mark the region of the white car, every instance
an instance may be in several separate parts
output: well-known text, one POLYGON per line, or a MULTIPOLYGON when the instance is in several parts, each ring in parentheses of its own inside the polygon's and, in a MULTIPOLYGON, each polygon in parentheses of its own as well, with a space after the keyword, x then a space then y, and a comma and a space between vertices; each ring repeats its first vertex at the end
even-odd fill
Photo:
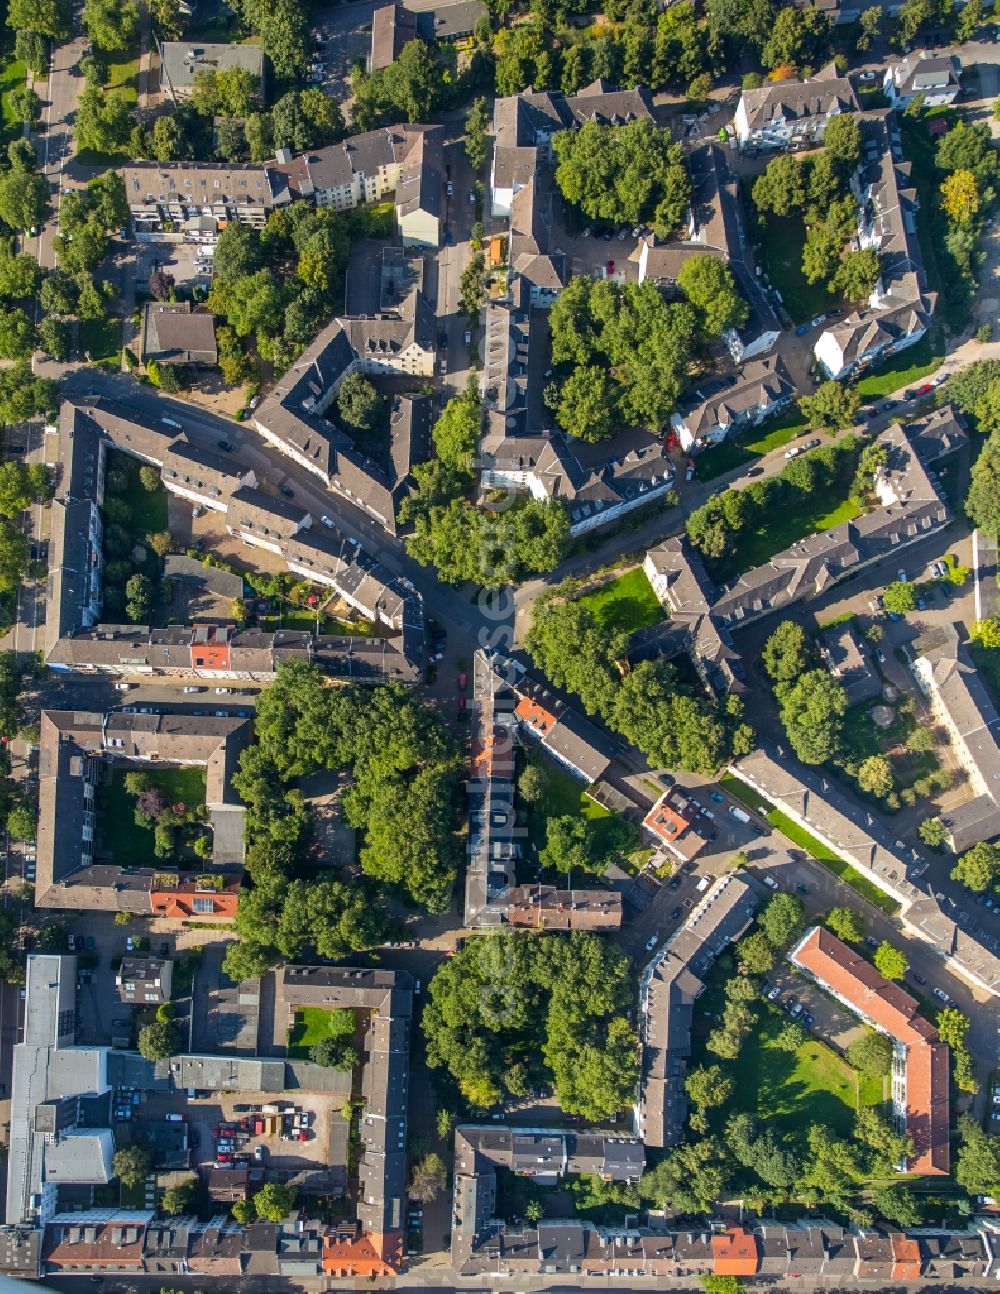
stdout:
POLYGON ((793 459, 803 452, 803 447, 799 446, 800 447, 793 447, 785 451, 784 457, 787 459, 793 459))
POLYGON ((334 528, 334 523, 331 518, 325 515, 321 516, 321 523, 325 526, 329 528, 334 528))
POLYGON ((765 875, 763 878, 764 883, 771 889, 777 892, 780 888, 780 886, 770 875, 765 875))
POLYGON ((904 568, 900 568, 897 573, 898 582, 903 583, 908 583, 908 575, 904 568))
POLYGON ((188 685, 183 688, 183 693, 188 694, 195 694, 200 693, 205 690, 203 687, 192 685, 188 685))
POLYGON ((946 1004, 950 1003, 951 999, 944 991, 937 987, 932 987, 932 994, 944 1003, 946 1004))
POLYGON ((658 942, 658 934, 653 934, 649 939, 645 945, 646 951, 652 951, 656 946, 658 942))
POLYGON ((123 692, 130 690, 134 685, 127 682, 119 682, 114 685, 116 690, 123 692))

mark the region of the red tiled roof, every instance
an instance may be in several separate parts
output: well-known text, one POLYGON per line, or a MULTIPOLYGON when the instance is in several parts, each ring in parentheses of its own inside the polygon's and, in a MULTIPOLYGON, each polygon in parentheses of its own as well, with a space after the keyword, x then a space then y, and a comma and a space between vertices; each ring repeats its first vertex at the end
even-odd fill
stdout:
POLYGON ((758 1254, 756 1237, 750 1231, 737 1227, 729 1227, 725 1233, 713 1235, 711 1241, 714 1264, 713 1271, 715 1275, 746 1276, 756 1275, 758 1268, 758 1254))
POLYGON ((890 1236, 894 1261, 891 1280, 898 1281, 919 1280, 921 1275, 921 1259, 919 1242, 898 1232, 894 1232, 890 1236))
POLYGON ((521 697, 515 709, 515 714, 520 721, 527 724, 535 731, 541 733, 548 733, 553 729, 558 721, 557 716, 540 705, 529 697, 521 697))
POLYGON ((821 927, 811 928, 791 955, 791 960, 839 996, 859 1014, 906 1049, 906 1102, 907 1131, 914 1141, 914 1153, 907 1170, 922 1174, 946 1174, 949 1170, 949 1062, 947 1046, 939 1042, 936 1028, 918 1013, 918 1003, 898 985, 886 979, 863 956, 821 927))

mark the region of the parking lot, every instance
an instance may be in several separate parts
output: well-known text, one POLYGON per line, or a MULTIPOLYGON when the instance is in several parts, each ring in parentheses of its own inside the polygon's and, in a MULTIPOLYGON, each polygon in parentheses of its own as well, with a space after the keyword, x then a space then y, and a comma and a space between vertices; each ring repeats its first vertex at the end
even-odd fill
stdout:
POLYGON ((135 1115, 147 1122, 186 1123, 192 1168, 207 1174, 212 1168, 259 1167, 280 1180, 294 1180, 323 1192, 343 1190, 346 1180, 346 1121, 340 1113, 344 1097, 325 1093, 305 1094, 295 1101, 285 1098, 271 1101, 265 1093, 207 1092, 197 1089, 193 1100, 183 1092, 145 1093, 135 1115))
POLYGON ((158 268, 173 278, 176 285, 200 285, 207 290, 211 282, 211 259, 215 248, 210 244, 183 242, 174 243, 158 242, 150 244, 139 244, 136 255, 136 283, 139 288, 145 288, 153 271, 158 268))
POLYGON ((818 986, 782 961, 767 977, 765 993, 768 1000, 785 1010, 791 1019, 797 1020, 816 1037, 843 1052, 853 1040, 863 1035, 864 1029, 858 1020, 825 994, 818 986))

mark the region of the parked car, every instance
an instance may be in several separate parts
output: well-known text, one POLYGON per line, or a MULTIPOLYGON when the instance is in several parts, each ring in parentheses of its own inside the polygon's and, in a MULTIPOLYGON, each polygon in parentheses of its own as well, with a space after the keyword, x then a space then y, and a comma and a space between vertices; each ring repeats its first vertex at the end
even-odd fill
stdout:
POLYGON ((778 891, 780 887, 776 881, 770 875, 765 875, 762 879, 767 886, 774 891, 778 891))
POLYGON ((646 951, 652 951, 656 946, 658 942, 658 934, 653 934, 647 941, 645 948, 646 951))
POLYGON ((285 497, 294 498, 294 491, 287 483, 280 485, 280 491, 285 497))
POLYGON ((949 1004, 951 1000, 948 994, 938 987, 934 986, 931 990, 932 994, 941 1001, 946 1004, 949 1004))
POLYGON ((682 907, 675 907, 671 912, 670 917, 674 920, 678 919, 681 915, 682 911, 682 907))

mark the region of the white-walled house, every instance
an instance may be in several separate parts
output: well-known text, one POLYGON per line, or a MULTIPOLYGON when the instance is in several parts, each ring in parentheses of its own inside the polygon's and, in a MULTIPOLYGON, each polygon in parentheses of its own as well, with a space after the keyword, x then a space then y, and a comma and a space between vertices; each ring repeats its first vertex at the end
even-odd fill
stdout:
POLYGON ((899 62, 890 64, 884 73, 883 90, 893 108, 903 109, 920 96, 927 108, 953 104, 960 90, 961 63, 956 55, 935 55, 922 50, 913 52, 899 62))
POLYGON ((849 79, 840 76, 832 62, 814 77, 804 81, 788 80, 769 83, 762 87, 743 91, 734 119, 735 133, 741 149, 801 148, 821 143, 828 120, 840 113, 858 111, 858 101, 849 79))

